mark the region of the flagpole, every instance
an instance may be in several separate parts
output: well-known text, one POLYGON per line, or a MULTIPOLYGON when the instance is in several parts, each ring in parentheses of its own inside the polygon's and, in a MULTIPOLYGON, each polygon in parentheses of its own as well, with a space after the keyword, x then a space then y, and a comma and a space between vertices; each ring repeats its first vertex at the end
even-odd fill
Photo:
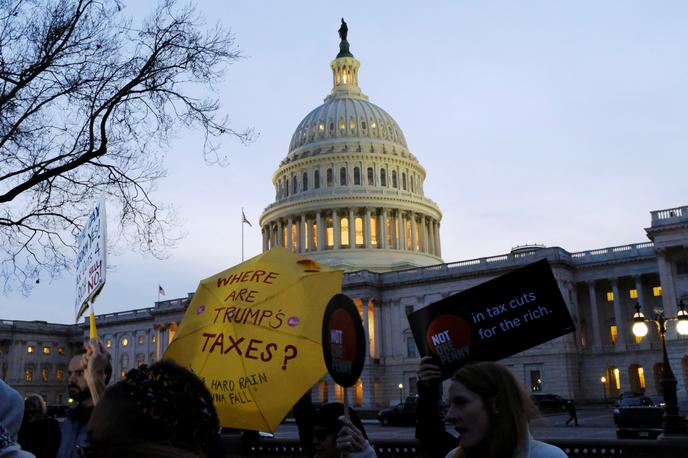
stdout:
POLYGON ((241 209, 242 213, 241 226, 241 241, 242 255, 241 259, 243 263, 244 259, 244 215, 243 206, 241 209))

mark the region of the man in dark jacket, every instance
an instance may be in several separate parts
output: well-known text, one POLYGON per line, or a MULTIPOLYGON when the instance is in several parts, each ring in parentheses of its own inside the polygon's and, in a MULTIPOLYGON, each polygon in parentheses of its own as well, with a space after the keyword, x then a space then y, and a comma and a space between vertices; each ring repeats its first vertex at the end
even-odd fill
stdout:
POLYGON ((78 404, 69 410, 62 425, 61 444, 56 458, 75 458, 79 456, 78 448, 86 445, 87 440, 86 431, 93 407, 103 393, 112 373, 112 367, 109 355, 101 341, 87 344, 87 349, 85 353, 73 357, 68 366, 68 396, 78 404))

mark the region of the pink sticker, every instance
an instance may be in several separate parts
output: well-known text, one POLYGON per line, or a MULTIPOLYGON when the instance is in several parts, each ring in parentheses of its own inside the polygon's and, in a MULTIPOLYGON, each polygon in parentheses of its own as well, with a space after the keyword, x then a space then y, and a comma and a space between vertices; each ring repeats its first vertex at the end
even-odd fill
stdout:
POLYGON ((198 309, 197 311, 197 315, 198 315, 202 314, 205 310, 205 305, 201 305, 198 309))
POLYGON ((293 327, 298 325, 300 321, 298 317, 296 316, 292 316, 287 320, 288 325, 293 327))

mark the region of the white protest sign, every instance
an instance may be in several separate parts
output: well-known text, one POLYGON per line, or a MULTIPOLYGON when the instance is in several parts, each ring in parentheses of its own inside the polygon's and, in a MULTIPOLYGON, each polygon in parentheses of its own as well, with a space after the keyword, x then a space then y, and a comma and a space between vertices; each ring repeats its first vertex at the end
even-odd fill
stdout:
POLYGON ((89 216, 77 240, 78 250, 75 264, 76 270, 76 320, 78 320, 87 307, 89 302, 99 293, 105 283, 106 277, 106 229, 105 206, 104 201, 100 201, 89 216))

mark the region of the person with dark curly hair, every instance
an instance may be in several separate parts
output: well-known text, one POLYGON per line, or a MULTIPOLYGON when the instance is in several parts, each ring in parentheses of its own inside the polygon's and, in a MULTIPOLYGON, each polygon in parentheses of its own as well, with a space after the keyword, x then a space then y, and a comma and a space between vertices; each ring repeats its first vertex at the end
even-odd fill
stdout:
POLYGON ((82 456, 93 457, 217 457, 222 456, 220 448, 220 425, 209 391, 201 380, 189 370, 169 360, 163 360, 148 367, 144 365, 129 371, 124 379, 109 388, 96 406, 88 426, 88 443, 81 451, 82 456))

